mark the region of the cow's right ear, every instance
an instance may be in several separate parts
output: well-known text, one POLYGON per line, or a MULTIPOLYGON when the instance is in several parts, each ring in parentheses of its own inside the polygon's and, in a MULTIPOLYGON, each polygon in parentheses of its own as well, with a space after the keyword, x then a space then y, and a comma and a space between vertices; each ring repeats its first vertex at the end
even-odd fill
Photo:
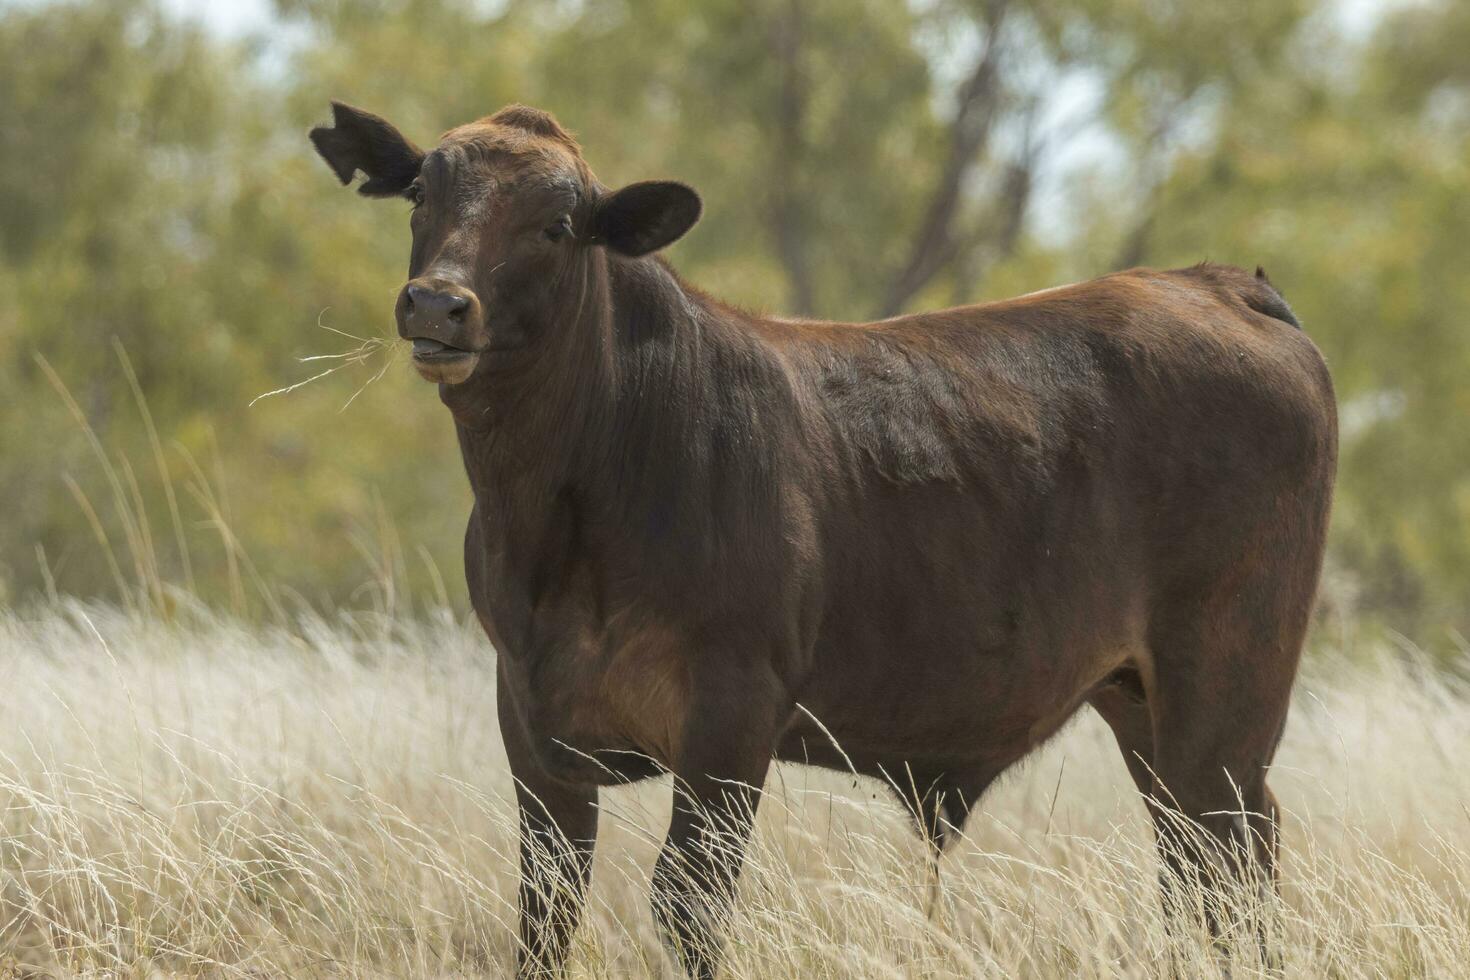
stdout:
POLYGON ((359 188, 361 194, 373 197, 399 196, 405 193, 419 172, 425 154, 404 137, 395 127, 379 116, 333 100, 333 127, 316 127, 310 131, 309 137, 317 150, 344 185, 350 183, 356 171, 362 171, 367 178, 359 188))

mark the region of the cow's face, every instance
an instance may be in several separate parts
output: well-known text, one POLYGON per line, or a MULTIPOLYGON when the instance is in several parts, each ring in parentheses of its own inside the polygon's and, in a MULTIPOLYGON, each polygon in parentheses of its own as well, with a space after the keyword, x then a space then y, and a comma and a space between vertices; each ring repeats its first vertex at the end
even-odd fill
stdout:
POLYGON ((462 383, 502 352, 535 348, 554 329, 576 319, 593 249, 603 246, 630 257, 646 254, 673 242, 692 226, 700 214, 700 198, 686 185, 663 181, 637 183, 611 193, 597 184, 573 140, 549 114, 515 105, 487 118, 449 131, 435 149, 424 154, 381 117, 334 102, 334 125, 310 132, 316 148, 345 184, 360 170, 367 176, 359 191, 373 197, 405 196, 413 205, 409 277, 397 300, 395 311, 400 336, 412 342, 414 367, 428 380, 445 384, 462 383))

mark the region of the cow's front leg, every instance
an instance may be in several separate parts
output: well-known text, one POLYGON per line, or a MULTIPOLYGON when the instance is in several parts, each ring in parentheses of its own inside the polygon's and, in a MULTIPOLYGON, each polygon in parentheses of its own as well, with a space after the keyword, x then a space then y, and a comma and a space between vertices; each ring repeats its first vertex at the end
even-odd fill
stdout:
POLYGON ((665 941, 688 975, 704 980, 715 975, 722 952, 722 934, 775 742, 774 705, 740 703, 753 693, 747 685, 730 687, 713 697, 698 698, 674 774, 674 806, 670 828, 656 865, 652 885, 653 910, 665 941))
POLYGON ((559 975, 568 951, 570 938, 580 917, 589 881, 597 826, 597 787, 572 785, 552 779, 530 753, 525 730, 513 707, 503 676, 498 691, 499 718, 518 804, 520 864, 518 977, 527 978, 559 975))

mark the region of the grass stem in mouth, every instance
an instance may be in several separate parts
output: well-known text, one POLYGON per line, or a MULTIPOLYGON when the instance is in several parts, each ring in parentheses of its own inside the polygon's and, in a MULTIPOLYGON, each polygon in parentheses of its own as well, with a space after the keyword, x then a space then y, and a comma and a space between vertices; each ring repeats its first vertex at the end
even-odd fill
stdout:
POLYGON ((305 363, 334 360, 338 363, 305 379, 258 395, 249 402, 249 407, 266 398, 289 393, 332 374, 346 367, 365 364, 380 353, 387 354, 383 366, 350 396, 339 411, 345 411, 366 388, 383 377, 393 360, 391 353, 405 342, 398 337, 378 337, 364 338, 325 324, 321 318, 328 311, 324 309, 317 319, 317 327, 356 342, 357 346, 341 352, 312 355, 298 358, 300 362, 305 363))

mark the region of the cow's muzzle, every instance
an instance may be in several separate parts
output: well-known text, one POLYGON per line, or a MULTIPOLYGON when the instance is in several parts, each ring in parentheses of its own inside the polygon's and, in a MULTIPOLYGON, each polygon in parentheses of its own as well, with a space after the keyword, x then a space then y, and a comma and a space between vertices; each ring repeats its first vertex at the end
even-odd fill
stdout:
POLYGON ((422 377, 438 383, 453 384, 467 380, 479 360, 481 307, 473 291, 440 279, 420 279, 409 282, 400 293, 395 309, 400 336, 413 342, 413 363, 422 377))

